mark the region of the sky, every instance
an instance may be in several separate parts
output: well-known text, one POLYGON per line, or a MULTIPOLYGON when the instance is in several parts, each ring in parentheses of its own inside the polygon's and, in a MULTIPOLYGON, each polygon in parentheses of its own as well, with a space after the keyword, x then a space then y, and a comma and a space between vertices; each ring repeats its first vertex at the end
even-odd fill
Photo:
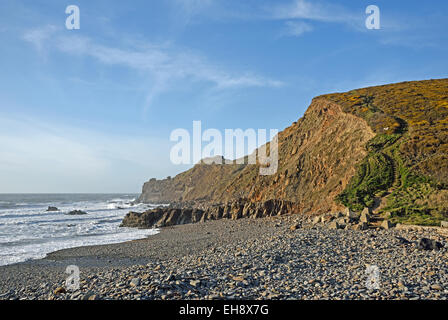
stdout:
POLYGON ((170 151, 175 142, 169 140, 172 130, 183 128, 191 132, 193 121, 201 121, 203 129, 249 128, 284 129, 303 115, 313 98, 322 94, 396 82, 448 77, 448 2, 443 0, 416 1, 380 0, 271 0, 137 0, 129 1, 107 0, 1 0, 0 9, 0 193, 139 193, 143 183, 149 179, 176 175, 192 165, 175 165, 170 160, 170 151), (80 13, 80 29, 66 29, 66 8, 69 4, 78 6, 80 13), (380 10, 380 29, 367 29, 365 23, 368 5, 376 5, 380 10))

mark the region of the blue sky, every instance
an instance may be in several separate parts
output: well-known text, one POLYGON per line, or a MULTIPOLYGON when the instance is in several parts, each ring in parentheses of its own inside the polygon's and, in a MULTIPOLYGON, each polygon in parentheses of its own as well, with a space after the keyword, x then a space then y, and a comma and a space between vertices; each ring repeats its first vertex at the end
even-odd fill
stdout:
POLYGON ((188 166, 174 166, 169 159, 169 152, 174 143, 169 141, 170 132, 177 128, 192 130, 192 120, 201 120, 203 128, 261 128, 282 130, 303 115, 311 100, 316 95, 393 82, 447 77, 448 57, 448 1, 367 1, 291 0, 261 1, 211 0, 121 1, 115 0, 37 1, 1 0, 0 8, 0 192, 139 192, 144 181, 152 177, 162 178, 185 170, 188 166), (381 9, 381 30, 369 30, 365 27, 366 7, 373 4, 381 9), (69 4, 80 7, 81 30, 67 30, 65 9, 69 4))

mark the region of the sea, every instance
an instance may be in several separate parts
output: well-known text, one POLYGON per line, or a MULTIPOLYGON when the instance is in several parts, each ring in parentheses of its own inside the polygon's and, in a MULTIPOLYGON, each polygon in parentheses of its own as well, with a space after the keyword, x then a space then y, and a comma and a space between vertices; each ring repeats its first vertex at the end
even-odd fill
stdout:
POLYGON ((151 235, 157 234, 160 230, 154 229, 143 230, 119 227, 124 216, 130 211, 144 211, 152 208, 157 205, 134 203, 138 194, 0 194, 0 265, 7 265, 30 260, 44 258, 48 253, 63 249, 82 246, 110 244, 145 238, 151 235), (86 215, 67 215, 71 210, 81 210, 87 213, 86 215), (50 212, 46 211, 50 207, 58 207, 58 211, 50 212))

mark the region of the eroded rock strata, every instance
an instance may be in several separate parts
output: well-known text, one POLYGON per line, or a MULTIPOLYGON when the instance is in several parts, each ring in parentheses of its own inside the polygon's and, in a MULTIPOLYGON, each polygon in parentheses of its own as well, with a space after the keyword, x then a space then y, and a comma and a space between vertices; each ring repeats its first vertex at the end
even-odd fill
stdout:
POLYGON ((210 220, 227 219, 235 220, 248 217, 255 218, 288 214, 297 212, 297 209, 293 203, 287 201, 275 200, 271 200, 263 202, 249 202, 245 200, 240 200, 221 205, 211 205, 203 209, 195 208, 183 208, 161 207, 142 212, 131 212, 126 215, 121 225, 123 227, 149 228, 158 227, 163 227, 193 223, 210 220))
POLYGON ((176 202, 212 205, 216 203, 231 202, 241 198, 247 199, 251 202, 265 202, 272 199, 292 202, 302 212, 324 212, 344 209, 333 201, 335 196, 342 192, 355 172, 355 166, 366 156, 365 143, 375 135, 364 120, 342 111, 339 106, 324 99, 315 99, 304 116, 290 127, 279 133, 278 145, 279 161, 277 174, 269 176, 259 175, 259 165, 239 164, 228 165, 212 164, 199 164, 171 179, 158 180, 152 179, 144 184, 139 201, 147 203, 171 203, 176 202))

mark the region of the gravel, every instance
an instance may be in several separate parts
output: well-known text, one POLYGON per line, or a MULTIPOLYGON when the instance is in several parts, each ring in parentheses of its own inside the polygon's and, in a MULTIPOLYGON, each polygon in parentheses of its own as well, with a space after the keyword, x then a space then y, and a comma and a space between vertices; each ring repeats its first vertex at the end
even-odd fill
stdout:
POLYGON ((147 239, 111 245, 74 248, 55 252, 42 259, 9 266, 0 267, 0 299, 72 299, 76 300, 127 299, 287 299, 448 299, 448 248, 446 239, 432 230, 331 230, 322 226, 313 226, 304 218, 292 216, 259 219, 223 220, 165 228, 158 234, 147 239), (74 291, 58 289, 66 287, 64 270, 69 265, 77 265, 80 269, 80 288, 74 291), (417 243, 423 238, 439 241, 445 246, 437 250, 420 250, 417 243), (367 286, 368 277, 367 268, 379 267, 378 289, 367 286))

